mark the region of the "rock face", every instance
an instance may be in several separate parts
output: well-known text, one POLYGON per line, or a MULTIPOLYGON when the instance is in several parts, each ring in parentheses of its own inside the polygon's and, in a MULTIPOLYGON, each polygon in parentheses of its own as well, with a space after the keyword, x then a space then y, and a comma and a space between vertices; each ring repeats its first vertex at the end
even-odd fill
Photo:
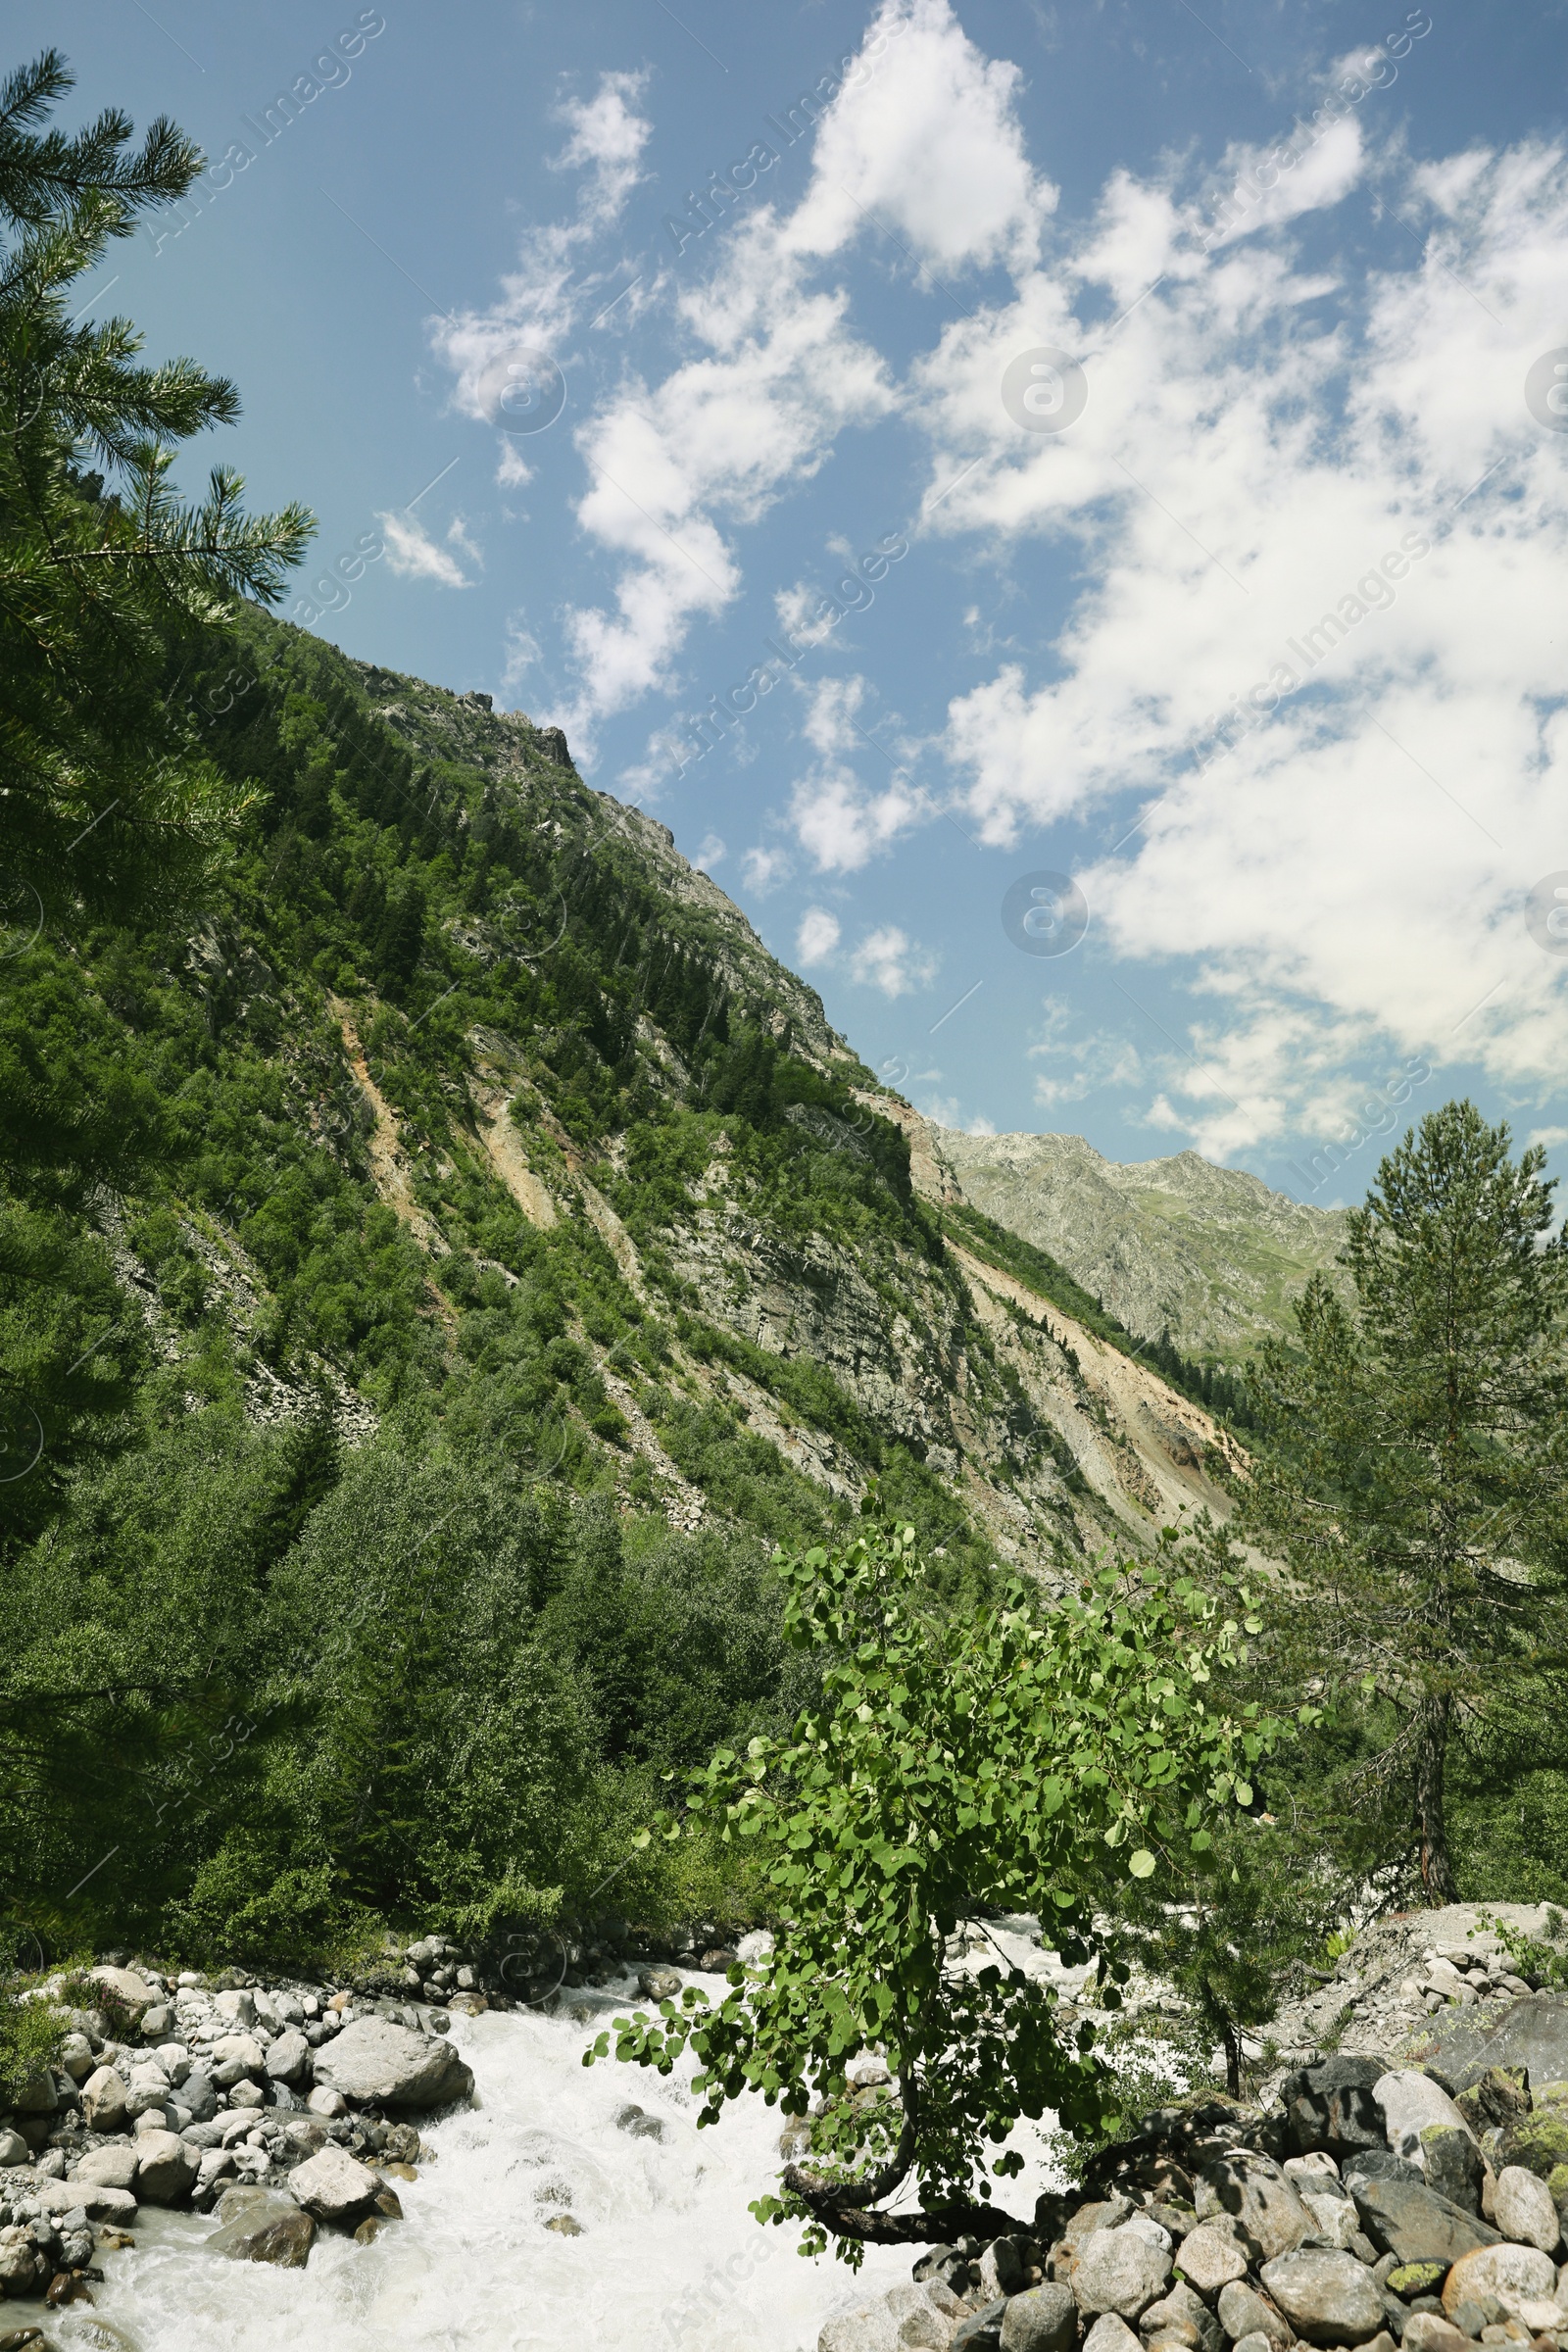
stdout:
POLYGON ((1360 2344, 1382 2331, 1385 2316, 1381 2294, 1369 2271, 1349 2252, 1298 2248, 1266 2264, 1261 2273, 1262 2284, 1298 2332, 1311 2343, 1326 2345, 1360 2344))
POLYGON ((470 2095, 474 2077, 448 2042, 425 2038, 381 2017, 356 2020, 316 2053, 315 2071, 319 2083, 352 2099, 421 2111, 436 2108, 470 2095))

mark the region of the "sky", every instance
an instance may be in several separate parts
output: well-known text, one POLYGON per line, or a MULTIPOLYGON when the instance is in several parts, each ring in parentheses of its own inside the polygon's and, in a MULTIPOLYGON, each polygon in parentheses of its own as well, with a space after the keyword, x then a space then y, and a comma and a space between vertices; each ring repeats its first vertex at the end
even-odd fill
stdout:
POLYGON ((951 1127, 1081 1133, 1109 1157, 1143 1161, 1191 1148, 1320 1206, 1360 1198, 1408 1121, 1464 1092, 1568 1175, 1568 15, 1564 2, 1406 9, 1399 0, 816 1, 753 8, 650 0, 226 9, 185 0, 21 0, 13 60, 56 43, 77 72, 68 124, 110 105, 175 118, 210 158, 192 198, 115 248, 86 296, 136 320, 155 359, 186 351, 240 385, 243 418, 187 458, 187 489, 220 458, 242 468, 254 506, 307 501, 320 531, 281 611, 348 651, 563 726, 586 780, 662 819, 887 1081, 951 1127))

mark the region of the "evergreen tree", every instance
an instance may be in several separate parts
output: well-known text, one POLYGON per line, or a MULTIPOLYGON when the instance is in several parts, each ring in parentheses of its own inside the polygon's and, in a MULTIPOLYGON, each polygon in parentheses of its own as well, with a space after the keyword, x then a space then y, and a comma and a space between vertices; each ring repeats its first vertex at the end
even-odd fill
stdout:
POLYGON ((129 119, 114 108, 72 136, 37 128, 74 81, 60 53, 50 49, 0 86, 0 860, 6 897, 0 912, 13 927, 78 905, 113 913, 175 899, 206 867, 246 803, 200 751, 193 712, 163 691, 170 651, 228 615, 238 595, 272 602, 311 535, 312 516, 295 504, 275 515, 247 516, 238 475, 219 466, 200 506, 183 504, 169 481, 175 445, 240 413, 234 385, 180 358, 151 369, 133 365, 142 340, 126 318, 78 323, 76 283, 149 209, 178 200, 201 170, 200 152, 164 117, 133 151, 129 119))
POLYGON ((1553 1213, 1540 1147, 1512 1160, 1508 1127, 1489 1128, 1467 1101, 1430 1114, 1381 1165, 1365 1206, 1352 1212, 1342 1262, 1354 1293, 1352 1305, 1324 1274, 1314 1276, 1298 1307, 1298 1349, 1266 1348, 1258 1382, 1274 1446, 1256 1457, 1231 1531, 1281 1563, 1268 1674, 1335 1694, 1377 1694, 1393 1726, 1373 1765, 1374 1779, 1407 1788, 1423 1889, 1432 1904, 1454 1899, 1456 1888, 1445 1821, 1445 1777, 1452 1740, 1482 1731, 1489 1709, 1540 1692, 1543 1670, 1560 1661, 1566 1625, 1560 1525, 1564 1489, 1568 1252, 1547 1235, 1553 1213))

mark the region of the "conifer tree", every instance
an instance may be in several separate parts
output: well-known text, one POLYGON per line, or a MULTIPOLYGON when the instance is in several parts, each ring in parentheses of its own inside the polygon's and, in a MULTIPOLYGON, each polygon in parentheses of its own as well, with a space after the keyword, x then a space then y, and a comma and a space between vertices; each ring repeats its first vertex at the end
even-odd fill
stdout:
POLYGON ((148 210, 179 199, 202 168, 200 152, 167 118, 158 118, 136 149, 128 117, 113 108, 74 135, 38 127, 74 84, 64 59, 52 48, 0 85, 0 888, 7 924, 79 906, 113 914, 176 899, 204 870, 245 805, 202 755, 192 714, 163 691, 170 650, 231 612, 236 596, 273 602, 314 528, 309 512, 293 503, 276 515, 247 515, 238 474, 219 466, 200 505, 183 503, 169 478, 177 444, 240 413, 234 385, 182 358, 149 368, 134 364, 142 339, 126 318, 81 319, 79 281, 148 210))
POLYGON ((1396 1728, 1374 1762, 1376 1777, 1408 1788, 1413 1839, 1426 1900, 1440 1905, 1457 1892, 1445 1820, 1445 1778, 1451 1740, 1480 1726, 1490 1705, 1540 1690, 1543 1671, 1560 1662, 1567 1626, 1561 1545, 1568 1405, 1568 1251, 1548 1236, 1553 1212, 1540 1147, 1512 1160, 1507 1125, 1489 1127, 1468 1101, 1430 1113, 1383 1162, 1340 1256, 1353 1297, 1315 1274, 1298 1307, 1298 1347, 1265 1349, 1259 1385, 1273 1446, 1256 1456, 1231 1531, 1283 1566, 1268 1611, 1273 1648, 1265 1673, 1274 1690, 1282 1674, 1313 1695, 1357 1692, 1382 1698, 1396 1728))

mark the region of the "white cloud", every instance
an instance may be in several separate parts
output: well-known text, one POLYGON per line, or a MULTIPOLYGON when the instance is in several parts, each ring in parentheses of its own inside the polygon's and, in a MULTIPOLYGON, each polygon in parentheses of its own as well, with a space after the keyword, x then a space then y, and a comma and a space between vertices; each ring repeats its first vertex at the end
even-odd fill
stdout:
POLYGON ((850 960, 851 975, 858 984, 875 986, 891 1000, 927 984, 937 970, 936 958, 911 941, 900 927, 890 924, 873 930, 855 948, 850 960))
POLYGON ((756 844, 743 854, 742 869, 745 886, 757 896, 765 896, 790 877, 793 867, 787 853, 756 844))
POLYGON ((710 873, 726 856, 726 845, 715 832, 710 831, 700 845, 692 860, 694 867, 710 873))
POLYGON ((508 619, 503 676, 503 687, 510 689, 516 687, 540 660, 540 646, 526 625, 521 613, 514 613, 508 619))
POLYGON ((594 175, 581 197, 582 214, 596 225, 616 221, 640 176, 640 158, 652 124, 634 109, 648 82, 646 73, 606 72, 592 99, 563 101, 557 115, 572 131, 562 155, 552 160, 552 168, 561 171, 590 167, 594 175))
POLYGON ((1021 268, 1037 255, 1042 220, 1055 208, 1057 190, 1031 170, 1016 110, 1019 68, 986 57, 970 41, 946 0, 886 0, 868 29, 858 66, 824 116, 816 136, 811 183, 788 229, 791 243, 801 252, 834 254, 879 222, 889 222, 922 259, 945 270, 1006 260, 1021 268))
POLYGON ((1213 250, 1235 239, 1339 203, 1360 179, 1366 162, 1360 123, 1354 116, 1344 115, 1314 135, 1299 133, 1282 149, 1231 148, 1221 167, 1223 192, 1214 205, 1214 224, 1207 242, 1213 250))
POLYGON ((832 912, 813 906, 803 917, 797 934, 796 958, 805 969, 829 961, 838 949, 841 936, 841 925, 832 912))
POLYGON ((461 588, 472 585, 455 558, 428 536, 418 519, 406 513, 380 513, 376 517, 384 533, 388 565, 395 576, 430 579, 445 587, 461 588))
POLYGON ((994 1123, 982 1114, 965 1115, 957 1098, 935 1096, 923 1100, 918 1105, 924 1116, 935 1124, 953 1131, 978 1136, 993 1136, 999 1133, 994 1123))

